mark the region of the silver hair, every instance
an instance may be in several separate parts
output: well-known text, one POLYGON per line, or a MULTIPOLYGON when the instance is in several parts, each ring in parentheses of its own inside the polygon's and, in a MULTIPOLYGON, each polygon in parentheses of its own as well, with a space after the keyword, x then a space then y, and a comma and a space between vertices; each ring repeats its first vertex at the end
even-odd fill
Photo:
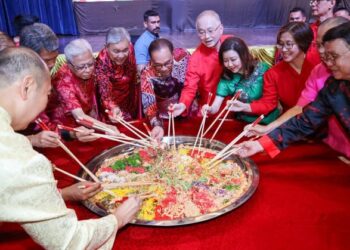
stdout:
POLYGON ((58 50, 59 46, 59 43, 58 38, 54 32, 52 31, 50 27, 45 24, 41 23, 34 23, 34 24, 26 26, 23 28, 20 34, 20 42, 21 46, 27 47, 33 50, 38 53, 43 49, 48 50, 46 51, 52 52, 58 50))
POLYGON ((66 45, 64 49, 64 53, 67 61, 71 62, 73 58, 74 57, 78 56, 86 52, 90 52, 92 56, 92 48, 90 44, 87 40, 83 39, 75 39, 66 45))
POLYGON ((122 27, 114 27, 109 30, 106 36, 106 44, 115 44, 120 42, 126 39, 130 42, 131 41, 130 36, 130 35, 126 29, 122 27))

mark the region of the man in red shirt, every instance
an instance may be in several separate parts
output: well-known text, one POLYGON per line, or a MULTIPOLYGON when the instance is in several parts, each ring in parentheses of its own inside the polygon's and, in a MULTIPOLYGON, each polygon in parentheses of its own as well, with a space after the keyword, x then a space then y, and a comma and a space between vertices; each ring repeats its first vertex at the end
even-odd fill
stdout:
POLYGON ((314 23, 310 24, 310 28, 312 29, 314 37, 313 41, 311 45, 309 53, 313 54, 313 56, 319 56, 316 44, 317 32, 318 28, 320 24, 321 23, 329 18, 333 17, 333 9, 337 1, 333 0, 311 0, 310 2, 311 12, 312 10, 312 15, 316 20, 314 23))
MULTIPOLYGON (((223 33, 224 28, 221 22, 219 15, 214 11, 210 10, 206 10, 199 14, 196 20, 196 29, 201 43, 193 53, 189 61, 184 85, 179 102, 180 103, 174 105, 174 115, 178 116, 182 114, 187 115, 191 110, 191 106, 198 92, 199 96, 198 100, 199 106, 206 104, 208 98, 208 94, 211 93, 215 94, 218 83, 221 75, 222 67, 219 62, 218 52, 221 44, 228 36, 224 36, 223 33)), ((200 115, 200 109, 199 107, 197 114, 200 115)))

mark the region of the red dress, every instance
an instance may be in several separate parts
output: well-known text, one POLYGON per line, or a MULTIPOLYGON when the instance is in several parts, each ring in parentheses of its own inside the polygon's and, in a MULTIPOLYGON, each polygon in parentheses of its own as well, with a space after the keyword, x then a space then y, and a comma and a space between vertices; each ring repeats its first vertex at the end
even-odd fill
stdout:
POLYGON ((107 123, 109 119, 105 112, 106 108, 110 110, 117 106, 122 110, 124 119, 130 120, 137 117, 138 104, 139 100, 139 87, 137 84, 136 72, 137 73, 133 46, 131 44, 129 50, 129 55, 123 65, 116 65, 110 58, 105 47, 101 52, 100 52, 96 61, 96 81, 97 85, 100 110, 100 114, 107 123))
POLYGON ((295 106, 301 93, 305 86, 305 83, 309 76, 313 68, 317 65, 316 61, 308 55, 305 59, 303 64, 302 69, 300 74, 295 71, 289 64, 283 61, 280 62, 274 66, 264 74, 264 79, 263 96, 259 100, 253 101, 250 105, 252 113, 259 114, 267 114, 277 107, 279 100, 284 110, 288 110, 290 108, 295 106))
MULTIPOLYGON (((200 106, 204 105, 207 101, 209 92, 215 95, 216 91, 221 75, 223 69, 219 61, 219 57, 218 52, 215 48, 209 48, 202 44, 194 51, 194 52, 190 58, 186 74, 186 78, 179 102, 185 104, 187 109, 187 114, 190 110, 190 107, 196 96, 198 90, 199 97, 198 102, 200 106)), ((220 39, 221 43, 229 36, 223 35, 220 39)))
POLYGON ((72 110, 81 108, 85 114, 94 118, 98 119, 96 100, 95 95, 95 80, 94 76, 87 80, 76 77, 65 63, 55 75, 52 80, 53 90, 54 95, 51 98, 46 112, 50 118, 51 122, 58 124, 62 124, 73 127, 78 126, 71 112, 72 110))

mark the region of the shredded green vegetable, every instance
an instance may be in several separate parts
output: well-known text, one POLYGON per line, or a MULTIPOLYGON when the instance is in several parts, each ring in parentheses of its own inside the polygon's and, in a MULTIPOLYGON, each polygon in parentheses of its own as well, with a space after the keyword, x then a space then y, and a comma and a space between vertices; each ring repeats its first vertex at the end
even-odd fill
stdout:
POLYGON ((135 153, 126 158, 119 160, 116 161, 111 167, 115 170, 119 171, 120 170, 124 170, 126 166, 138 167, 139 166, 142 164, 142 161, 140 156, 139 153, 135 153))

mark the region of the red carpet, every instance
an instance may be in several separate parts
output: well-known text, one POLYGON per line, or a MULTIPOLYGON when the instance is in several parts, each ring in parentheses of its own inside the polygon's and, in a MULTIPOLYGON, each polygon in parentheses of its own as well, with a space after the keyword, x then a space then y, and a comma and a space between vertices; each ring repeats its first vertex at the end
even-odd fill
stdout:
MULTIPOLYGON (((256 193, 244 205, 228 214, 207 222, 188 226, 168 228, 143 227, 130 225, 120 231, 116 237, 115 249, 213 249, 217 250, 222 249, 299 249, 350 249, 349 237, 350 233, 350 167, 336 158, 337 154, 326 146, 320 143, 294 145, 283 152, 273 160, 262 154, 252 157, 260 169, 260 182, 256 193)), ((0 226, 0 249, 40 249, 18 225, 5 223, 0 226)), ((74 142, 66 145, 85 163, 105 149, 109 148, 116 143, 101 141, 84 144, 74 142)), ((60 149, 52 149, 42 152, 58 166, 72 173, 78 173, 79 167, 60 149)), ((226 122, 217 139, 227 142, 233 139, 241 130, 243 125, 238 122, 226 122)), ((199 121, 184 121, 176 122, 177 134, 190 135, 195 135, 199 126, 199 121)), ((79 204, 67 204, 75 209, 80 220, 97 217, 79 204)), ((74 183, 72 179, 57 173, 56 177, 60 187, 74 183)))

